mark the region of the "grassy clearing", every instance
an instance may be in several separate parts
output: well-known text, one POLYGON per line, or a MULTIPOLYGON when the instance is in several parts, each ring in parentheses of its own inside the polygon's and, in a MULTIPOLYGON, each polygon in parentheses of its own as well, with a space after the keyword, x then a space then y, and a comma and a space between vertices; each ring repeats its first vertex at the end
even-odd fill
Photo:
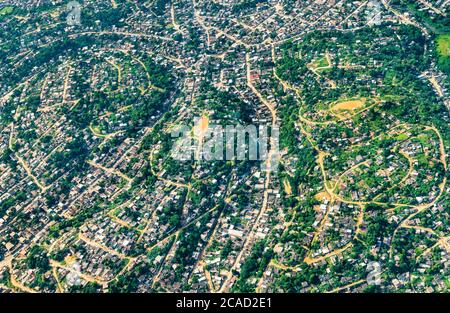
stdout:
POLYGON ((448 288, 450 288, 450 280, 449 279, 445 279, 445 283, 448 288))
POLYGON ((101 126, 95 125, 93 125, 92 122, 89 126, 90 129, 93 134, 98 137, 106 137, 106 135, 102 133, 102 131, 100 127, 101 126))
POLYGON ((436 40, 436 46, 438 57, 438 68, 444 72, 448 74, 450 73, 450 33, 446 33, 446 34, 439 35, 436 40))
POLYGON ((5 6, 7 7, 0 8, 0 16, 5 15, 11 14, 13 11, 13 7, 11 6, 5 6))
POLYGON ((292 193, 292 189, 290 183, 287 179, 284 179, 283 181, 284 189, 287 195, 291 195, 292 193))
POLYGON ((437 37, 437 50, 440 57, 449 57, 450 55, 450 34, 444 34, 437 37))
POLYGON ((402 134, 399 134, 394 138, 398 141, 403 141, 409 138, 408 135, 401 133, 402 134))
POLYGON ((314 70, 320 71, 325 70, 331 68, 331 62, 329 54, 328 53, 323 57, 319 59, 315 60, 313 60, 309 65, 312 70, 314 70))
POLYGON ((314 196, 316 200, 321 201, 327 200, 330 201, 331 199, 331 198, 330 194, 326 191, 322 191, 320 192, 314 196))
POLYGON ((331 109, 335 111, 342 110, 354 110, 363 107, 365 102, 363 99, 357 99, 353 100, 348 100, 337 102, 331 109))
POLYGON ((328 61, 325 57, 322 58, 314 62, 314 67, 316 68, 320 68, 330 66, 329 62, 328 61))

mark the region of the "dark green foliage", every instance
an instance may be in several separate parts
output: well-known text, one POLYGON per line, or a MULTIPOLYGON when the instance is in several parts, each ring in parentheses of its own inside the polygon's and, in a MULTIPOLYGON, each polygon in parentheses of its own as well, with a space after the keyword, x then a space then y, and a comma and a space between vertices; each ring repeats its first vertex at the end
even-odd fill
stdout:
POLYGON ((37 269, 41 272, 44 273, 49 270, 50 270, 50 266, 49 259, 46 252, 41 246, 35 245, 30 250, 26 259, 26 263, 28 267, 33 269, 37 269))

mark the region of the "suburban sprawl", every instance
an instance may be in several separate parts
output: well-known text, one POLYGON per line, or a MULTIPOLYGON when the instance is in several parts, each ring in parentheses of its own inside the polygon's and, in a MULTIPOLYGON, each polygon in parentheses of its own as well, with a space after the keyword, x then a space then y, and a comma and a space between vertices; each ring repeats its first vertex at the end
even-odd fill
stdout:
POLYGON ((71 2, 56 0, 8 0, 0 2, 0 292, 58 293, 63 292, 277 292, 315 293, 320 292, 406 292, 439 293, 450 291, 450 72, 450 0, 302 0, 88 0, 71 2), (194 157, 180 161, 173 157, 174 131, 180 125, 188 125, 196 156, 206 141, 203 134, 210 125, 267 125, 272 130, 279 126, 279 141, 270 141, 267 161, 238 159, 206 160, 194 157))

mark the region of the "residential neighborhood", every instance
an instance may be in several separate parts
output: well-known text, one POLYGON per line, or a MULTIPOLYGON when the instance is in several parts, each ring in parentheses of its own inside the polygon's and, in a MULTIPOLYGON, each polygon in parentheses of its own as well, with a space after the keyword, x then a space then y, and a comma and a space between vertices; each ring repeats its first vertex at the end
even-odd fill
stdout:
POLYGON ((0 293, 257 293, 392 292, 447 293, 450 287, 450 187, 449 183, 450 111, 450 31, 448 27, 449 1, 439 0, 340 0, 194 0, 102 1, 12 0, 0 2, 0 293), (243 136, 223 139, 221 130, 243 127, 243 136), (267 143, 261 133, 253 134, 251 130, 268 129, 267 143), (259 150, 252 159, 252 139, 259 150), (216 158, 208 158, 211 146, 216 158))

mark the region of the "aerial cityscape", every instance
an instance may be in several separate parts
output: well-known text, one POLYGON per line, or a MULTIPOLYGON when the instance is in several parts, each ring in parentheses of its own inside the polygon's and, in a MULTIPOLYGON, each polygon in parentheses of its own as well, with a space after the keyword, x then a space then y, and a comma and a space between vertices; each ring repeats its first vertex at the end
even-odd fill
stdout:
POLYGON ((450 35, 449 0, 141 0, 1 0, 0 5, 0 293, 450 293, 450 35))

